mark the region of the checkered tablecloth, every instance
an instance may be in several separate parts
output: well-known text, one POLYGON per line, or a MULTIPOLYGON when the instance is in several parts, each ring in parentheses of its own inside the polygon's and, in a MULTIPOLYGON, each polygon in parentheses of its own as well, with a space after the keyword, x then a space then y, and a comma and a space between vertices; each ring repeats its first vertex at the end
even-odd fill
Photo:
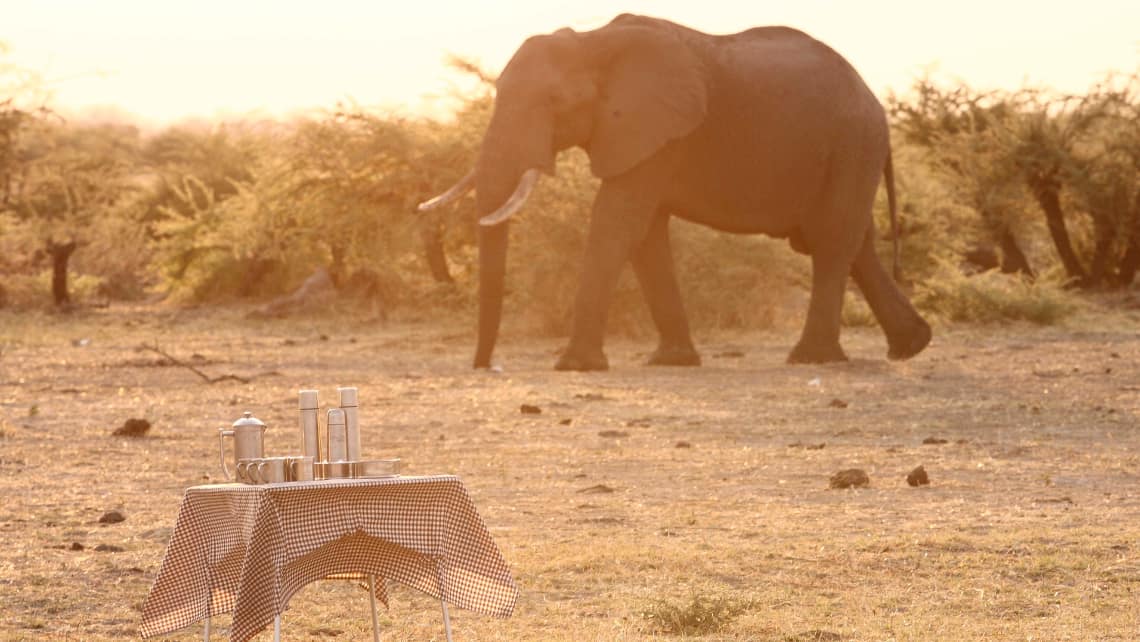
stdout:
MULTIPOLYGON (((141 633, 144 638, 174 631, 215 614, 232 612, 231 641, 244 642, 271 623, 298 590, 310 582, 342 574, 373 575, 403 583, 462 608, 503 618, 511 615, 519 592, 508 568, 458 477, 440 476, 321 481, 260 485, 226 484, 198 486, 186 489, 160 571, 144 604, 141 633)), ((377 581, 377 597, 388 603, 383 581, 377 581)))

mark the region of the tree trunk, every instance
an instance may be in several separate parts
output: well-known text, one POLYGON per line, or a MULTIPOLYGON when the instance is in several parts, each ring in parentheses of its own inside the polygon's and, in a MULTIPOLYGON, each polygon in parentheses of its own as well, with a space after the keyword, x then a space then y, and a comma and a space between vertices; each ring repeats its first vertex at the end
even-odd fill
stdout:
POLYGON ((1133 237, 1132 243, 1121 261, 1121 267, 1117 274, 1122 287, 1126 287, 1132 285, 1132 280, 1137 274, 1137 268, 1140 268, 1140 235, 1133 237))
POLYGON ((1004 227, 1000 235, 1000 243, 1002 252, 1001 271, 1006 274, 1015 273, 1023 274, 1030 279, 1034 279, 1035 275, 1026 257, 1019 247, 1015 238, 1008 227, 1004 227))
POLYGON ((1095 237, 1094 254, 1088 277, 1084 285, 1089 288, 1098 286, 1104 282, 1109 269, 1109 263, 1113 245, 1113 228, 1103 215, 1094 214, 1094 231, 1095 237))
POLYGON ((53 240, 47 240, 46 249, 52 260, 52 294, 55 305, 62 306, 70 302, 67 283, 68 265, 70 257, 77 247, 77 242, 73 240, 66 243, 57 243, 53 240))
POLYGON ((1081 265, 1074 251, 1068 234, 1060 204, 1059 196, 1061 185, 1055 177, 1047 176, 1045 177, 1029 177, 1028 182, 1033 194, 1043 211, 1051 235, 1068 277, 1083 286, 1087 281, 1087 274, 1081 265))
POLYGON ((346 248, 344 243, 340 242, 334 242, 330 245, 331 263, 328 270, 331 280, 335 288, 339 288, 341 284, 345 279, 345 262, 346 248))
POLYGON ((1127 287, 1131 285, 1133 281, 1138 268, 1140 268, 1140 233, 1134 236, 1120 264, 1118 275, 1119 282, 1122 287, 1127 287))
POLYGON ((1140 190, 1138 190, 1134 199, 1132 215, 1132 228, 1128 238, 1127 248, 1118 268, 1118 280, 1121 287, 1126 287, 1130 286, 1140 265, 1140 190))
MULTIPOLYGON (((1033 279, 1035 275, 1003 215, 1000 210, 986 205, 979 195, 975 200, 977 209, 990 233, 997 242, 1001 250, 1000 265, 995 255, 993 265, 984 265, 982 269, 990 269, 994 267, 1000 267, 1001 272, 1005 274, 1019 273, 1033 279)), ((976 259, 981 259, 981 255, 976 255, 976 259)))

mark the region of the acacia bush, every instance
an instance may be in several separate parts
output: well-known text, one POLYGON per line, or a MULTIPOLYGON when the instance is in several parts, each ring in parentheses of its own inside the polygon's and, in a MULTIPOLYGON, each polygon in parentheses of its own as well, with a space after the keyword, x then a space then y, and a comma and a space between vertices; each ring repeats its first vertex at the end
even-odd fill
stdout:
POLYGON ((132 126, 113 124, 70 124, 46 111, 37 116, 26 114, 9 134, 10 151, 0 181, 4 186, 0 220, 4 233, 0 241, 7 263, 15 303, 69 305, 72 292, 92 298, 128 298, 140 295, 144 287, 140 279, 146 264, 147 246, 136 242, 133 252, 117 251, 127 243, 141 240, 136 232, 142 190, 137 169, 138 130, 132 126), (43 291, 18 286, 17 281, 28 279, 50 282, 50 287, 43 291), (74 281, 80 276, 86 277, 82 288, 74 281))
MULTIPOLYGON (((27 300, 44 285, 44 229, 63 229, 81 242, 70 265, 79 301, 160 295, 181 303, 261 302, 292 290, 319 267, 327 270, 343 295, 342 307, 369 301, 389 314, 428 319, 443 314, 472 318, 477 288, 476 216, 472 197, 432 213, 416 213, 415 204, 450 187, 472 168, 493 106, 493 77, 461 59, 454 66, 479 78, 479 84, 447 121, 339 107, 321 116, 287 121, 182 124, 144 135, 131 127, 69 122, 0 106, 0 159, 5 188, 0 215, 0 254, 9 304, 27 300)), ((1107 80, 1078 98, 1038 91, 980 92, 961 84, 945 87, 922 78, 907 95, 890 97, 900 226, 895 239, 882 189, 875 204, 879 254, 890 271, 893 242, 901 243, 901 276, 921 310, 948 321, 984 321, 1011 318, 1053 323, 1076 306, 1065 286, 1131 288, 1140 257, 1140 107, 1136 77, 1107 80), (993 268, 1018 277, 1002 279, 986 271, 993 268)), ((780 240, 727 234, 675 219, 671 228, 679 280, 694 331, 800 325, 810 289, 810 261, 780 240)), ((582 151, 569 151, 558 159, 556 177, 544 177, 525 208, 512 220, 505 321, 540 334, 568 333, 592 201, 598 185, 582 151)), ((652 325, 632 270, 626 270, 617 286, 608 321, 611 333, 652 334, 652 325)), ((848 325, 874 324, 869 308, 852 285, 842 319, 848 325)))
POLYGON ((145 157, 154 178, 146 221, 152 237, 155 253, 152 267, 159 279, 157 289, 180 301, 224 300, 244 287, 247 295, 262 281, 264 270, 257 265, 259 244, 249 233, 260 224, 255 175, 272 172, 273 137, 223 123, 217 126, 178 127, 164 132, 148 142, 145 157))
MULTIPOLYGON (((1082 96, 1066 96, 1034 88, 1011 92, 980 92, 962 84, 943 88, 929 78, 918 80, 907 98, 891 97, 888 101, 898 140, 916 152, 912 166, 946 187, 951 200, 970 211, 976 223, 961 229, 972 247, 990 248, 1001 271, 1029 276, 1060 264, 1070 284, 1079 288, 1130 287, 1140 258, 1140 163, 1140 75, 1107 79, 1082 96)), ((966 253, 954 248, 961 259, 966 253)))
POLYGON ((1018 273, 1009 274, 991 270, 976 274, 965 274, 951 263, 941 263, 941 271, 917 286, 914 302, 937 321, 970 322, 984 323, 1011 320, 1022 320, 1044 325, 1053 324, 1069 316, 1079 308, 1078 299, 1063 287, 1065 281, 1055 272, 1033 279, 1018 273))

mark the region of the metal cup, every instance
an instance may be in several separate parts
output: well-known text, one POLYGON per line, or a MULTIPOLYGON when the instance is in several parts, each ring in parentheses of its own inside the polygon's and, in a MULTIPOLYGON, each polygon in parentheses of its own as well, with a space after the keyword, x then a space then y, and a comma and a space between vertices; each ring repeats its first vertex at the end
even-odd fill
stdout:
POLYGON ((251 484, 257 484, 262 483, 258 476, 258 467, 264 458, 251 458, 242 460, 238 465, 236 472, 240 480, 242 475, 244 475, 244 482, 251 484))
POLYGON ((269 457, 260 460, 256 468, 256 477, 260 483, 280 483, 288 480, 287 473, 287 465, 289 457, 269 457))
POLYGON ((251 458, 238 460, 236 466, 236 478, 239 482, 252 484, 257 482, 255 478, 257 464, 259 463, 260 459, 251 458))
POLYGON ((288 463, 289 480, 293 481, 310 481, 314 479, 314 458, 310 456, 301 456, 299 457, 290 457, 288 463))

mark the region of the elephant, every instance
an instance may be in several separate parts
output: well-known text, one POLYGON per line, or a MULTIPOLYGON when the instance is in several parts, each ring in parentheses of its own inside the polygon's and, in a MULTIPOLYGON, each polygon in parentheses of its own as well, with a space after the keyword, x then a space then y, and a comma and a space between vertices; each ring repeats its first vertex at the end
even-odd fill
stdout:
POLYGON ((847 360, 839 340, 843 299, 848 275, 853 276, 887 338, 889 359, 907 359, 925 349, 932 331, 881 264, 875 252, 872 207, 881 177, 885 180, 893 228, 897 220, 888 125, 883 107, 850 64, 831 48, 800 31, 783 26, 759 27, 729 35, 710 35, 661 19, 624 13, 598 29, 578 32, 567 28, 526 39, 497 78, 493 112, 473 170, 448 191, 419 205, 421 211, 441 206, 474 189, 479 225, 479 310, 475 368, 489 368, 501 321, 510 216, 521 207, 541 174, 553 175, 555 155, 574 146, 587 152, 591 172, 601 180, 589 218, 586 249, 574 303, 571 336, 554 367, 559 370, 608 370, 603 346, 608 305, 622 268, 631 263, 660 338, 649 365, 700 365, 681 296, 670 243, 669 222, 673 216, 731 233, 766 235, 787 240, 795 251, 811 256, 811 295, 801 337, 786 359, 790 363, 820 363, 847 360))

